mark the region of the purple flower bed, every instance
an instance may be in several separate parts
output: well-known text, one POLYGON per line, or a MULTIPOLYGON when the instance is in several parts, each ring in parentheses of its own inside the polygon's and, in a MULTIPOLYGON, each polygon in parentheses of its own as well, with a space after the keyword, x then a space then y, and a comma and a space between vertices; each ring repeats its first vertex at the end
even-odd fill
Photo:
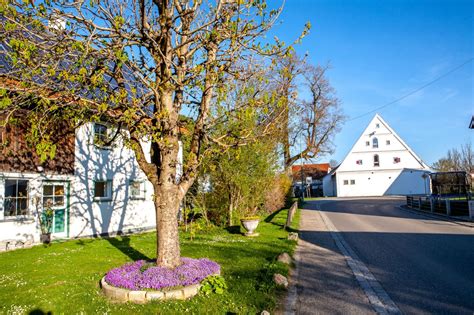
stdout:
POLYGON ((201 259, 184 258, 181 258, 182 264, 174 269, 170 269, 156 266, 154 263, 143 260, 136 261, 111 270, 105 275, 105 281, 112 286, 135 290, 151 289, 158 290, 165 288, 169 288, 182 286, 186 286, 199 283, 209 275, 220 273, 220 267, 217 263, 205 258, 201 259))

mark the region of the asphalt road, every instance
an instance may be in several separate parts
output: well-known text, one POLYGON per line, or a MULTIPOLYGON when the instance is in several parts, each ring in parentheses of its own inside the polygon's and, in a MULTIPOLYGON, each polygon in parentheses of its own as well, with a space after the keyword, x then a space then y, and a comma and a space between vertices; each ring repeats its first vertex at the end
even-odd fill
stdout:
POLYGON ((297 299, 292 308, 299 314, 367 314, 373 312, 373 308, 368 301, 366 294, 357 281, 335 242, 321 216, 329 219, 336 231, 372 274, 401 312, 407 314, 474 314, 474 228, 462 226, 436 218, 431 218, 397 208, 403 201, 399 199, 374 199, 342 199, 306 202, 302 217, 301 230, 301 242, 297 251, 299 272, 296 286, 297 299))

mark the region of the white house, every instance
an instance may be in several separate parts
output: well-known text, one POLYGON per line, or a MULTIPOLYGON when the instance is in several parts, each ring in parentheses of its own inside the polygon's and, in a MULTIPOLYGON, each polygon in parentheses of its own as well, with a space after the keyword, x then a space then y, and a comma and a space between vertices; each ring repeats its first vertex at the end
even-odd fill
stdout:
POLYGON ((430 193, 430 184, 428 175, 430 171, 427 166, 415 153, 378 114, 376 114, 340 165, 323 178, 323 191, 325 196, 351 197, 356 196, 412 195, 430 193))
MULTIPOLYGON (((48 204, 53 204, 54 216, 52 232, 53 239, 72 238, 87 236, 109 235, 121 232, 133 232, 156 228, 154 206, 152 198, 153 187, 139 168, 133 151, 123 146, 119 138, 109 147, 104 147, 95 143, 98 138, 106 136, 111 130, 106 124, 89 123, 75 130, 75 135, 71 141, 71 149, 68 154, 73 156, 62 160, 72 164, 59 168, 57 163, 47 169, 40 167, 15 170, 20 164, 13 162, 8 168, 4 158, 0 163, 0 243, 38 243, 40 236, 40 229, 37 217, 38 211, 48 204)), ((182 164, 182 146, 180 150, 178 159, 182 164)), ((142 143, 144 147, 150 143, 142 143)), ((1 251, 6 246, 0 246, 1 251)))

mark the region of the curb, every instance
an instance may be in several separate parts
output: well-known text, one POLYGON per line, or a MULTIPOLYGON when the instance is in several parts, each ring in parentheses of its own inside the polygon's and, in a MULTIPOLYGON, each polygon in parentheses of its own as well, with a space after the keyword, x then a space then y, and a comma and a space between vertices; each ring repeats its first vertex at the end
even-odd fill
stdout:
POLYGON ((166 291, 137 291, 120 288, 115 287, 108 284, 105 280, 105 276, 101 279, 100 284, 103 292, 105 296, 112 300, 116 302, 123 302, 121 303, 130 302, 140 304, 144 304, 150 302, 154 300, 169 300, 173 299, 182 300, 190 298, 198 294, 201 284, 196 284, 188 286, 178 289, 166 291))
POLYGON ((398 206, 398 208, 415 214, 421 215, 432 218, 441 219, 445 221, 460 225, 467 227, 474 228, 474 223, 473 221, 462 218, 454 217, 439 213, 434 213, 416 209, 409 208, 404 205, 398 206))

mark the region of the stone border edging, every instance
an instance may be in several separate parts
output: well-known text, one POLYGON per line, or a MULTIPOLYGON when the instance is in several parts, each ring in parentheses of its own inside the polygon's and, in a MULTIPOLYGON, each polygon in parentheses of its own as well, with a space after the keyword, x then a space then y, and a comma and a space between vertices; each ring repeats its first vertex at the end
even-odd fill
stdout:
POLYGON ((187 299, 196 295, 199 291, 201 284, 196 284, 188 286, 178 289, 167 291, 144 291, 142 290, 138 291, 130 290, 122 288, 118 288, 110 285, 105 281, 105 275, 100 282, 103 293, 109 298, 114 301, 119 302, 129 302, 141 304, 147 303, 154 300, 165 300, 176 299, 180 300, 187 299))

